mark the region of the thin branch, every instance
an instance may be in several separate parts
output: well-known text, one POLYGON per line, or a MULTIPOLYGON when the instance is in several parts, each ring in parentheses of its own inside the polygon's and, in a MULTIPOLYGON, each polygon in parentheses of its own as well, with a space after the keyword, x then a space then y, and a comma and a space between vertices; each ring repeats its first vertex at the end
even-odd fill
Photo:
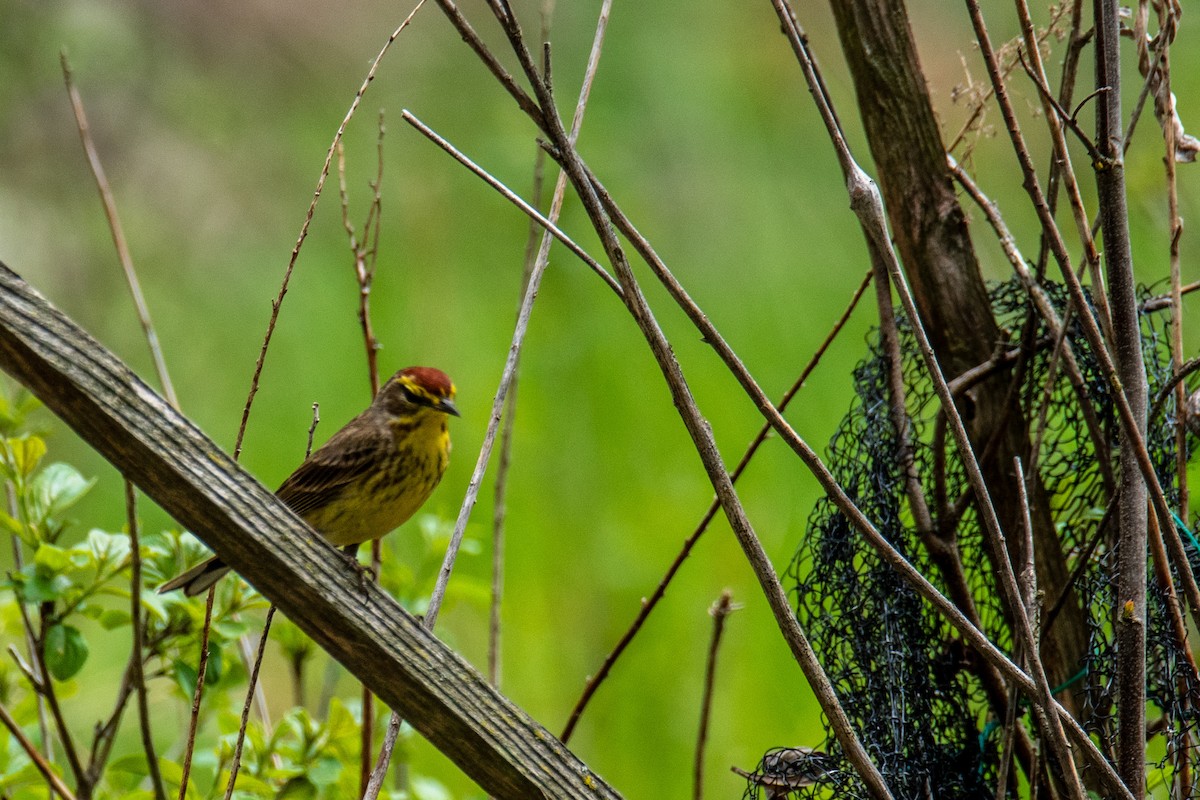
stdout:
POLYGON ((215 594, 215 586, 207 592, 204 621, 201 630, 200 649, 197 670, 196 684, 193 695, 186 741, 184 752, 178 800, 186 800, 199 720, 202 698, 210 652, 209 647, 209 638, 215 594))
MULTIPOLYGON (((379 393, 380 381, 377 360, 378 343, 372 328, 369 302, 375 270, 379 232, 381 225, 381 192, 384 160, 383 139, 385 131, 383 112, 380 111, 377 143, 377 165, 376 178, 372 184, 373 196, 363 228, 363 242, 359 241, 350 218, 345 155, 343 143, 338 141, 337 149, 339 193, 343 226, 348 240, 358 292, 358 317, 363 336, 369 382, 372 399, 379 393)), ((371 750, 374 739, 374 697, 365 684, 361 689, 360 772, 360 795, 365 795, 370 780, 372 760, 371 750)), ((382 569, 382 542, 375 538, 370 545, 371 579, 377 581, 382 569)))
POLYGON ((293 248, 276 297, 272 302, 272 309, 267 328, 251 380, 251 384, 243 410, 236 437, 233 456, 239 458, 253 400, 257 392, 266 356, 300 250, 305 240, 319 200, 329 175, 331 163, 338 146, 366 91, 373 81, 379 65, 393 43, 424 5, 425 0, 418 0, 412 11, 389 37, 373 61, 329 147, 319 176, 313 198, 307 211, 296 243, 293 248))
MULTIPOLYGON (((954 411, 954 404, 919 322, 912 299, 889 243, 878 190, 853 159, 827 98, 820 90, 821 85, 798 22, 785 0, 772 0, 786 35, 799 62, 846 177, 852 208, 859 217, 870 244, 889 260, 889 269, 916 331, 923 355, 943 406, 956 424, 952 426, 972 483, 976 487, 988 534, 995 548, 998 526, 984 485, 960 419, 954 411)), ((881 555, 959 630, 970 645, 1020 685, 1023 692, 1035 702, 1042 702, 1042 695, 1034 681, 1005 656, 905 559, 879 533, 854 504, 810 448, 796 437, 793 447, 806 463, 838 507, 881 555)), ((1067 732, 1097 769, 1109 790, 1122 797, 1132 797, 1103 756, 1075 720, 1051 697, 1051 713, 1064 721, 1067 732)), ((1033 636, 1026 625, 1020 637, 1027 641, 1033 636)), ((995 67, 994 53, 989 62, 989 70, 995 67)), ((996 87, 998 97, 1004 87, 1000 84, 996 87)), ((1002 557, 997 563, 1008 563, 1002 557)))
POLYGON ((44 777, 52 790, 60 795, 65 800, 75 800, 75 795, 66 785, 54 770, 52 766, 25 735, 21 727, 11 715, 4 704, 0 701, 0 720, 44 777))
POLYGON ((1081 285, 1071 266, 1070 258, 1038 180, 1031 156, 1020 133, 1020 127, 997 65, 996 58, 976 0, 967 0, 981 53, 987 66, 1024 179, 1023 184, 1037 213, 1080 320, 1085 337, 1099 363, 1102 374, 1118 412, 1122 430, 1129 437, 1139 470, 1150 491, 1150 496, 1161 527, 1172 532, 1167 537, 1168 551, 1178 571, 1193 618, 1200 620, 1200 590, 1191 571, 1181 538, 1172 521, 1172 515, 1140 431, 1140 426, 1126 398, 1122 383, 1096 320, 1092 314, 1081 285))
MULTIPOLYGON (((688 538, 651 595, 642 601, 638 614, 593 676, 589 678, 581 695, 571 713, 560 737, 564 744, 568 742, 584 710, 617 661, 641 629, 649 615, 663 598, 668 587, 696 544, 720 509, 719 499, 714 498, 702 518, 688 538)), ((843 312, 799 376, 778 404, 779 412, 783 412, 821 360, 827 350, 843 329, 871 281, 872 273, 868 271, 843 312)), ((771 425, 764 423, 729 476, 735 484, 771 431, 771 425)))
POLYGON ((143 645, 144 631, 141 614, 141 559, 135 490, 131 481, 125 480, 125 496, 130 543, 131 569, 131 611, 132 647, 133 655, 130 662, 132 669, 132 683, 136 693, 142 744, 146 756, 148 772, 156 800, 166 800, 166 795, 153 741, 144 670, 143 645))
POLYGON ((693 800, 702 800, 703 792, 704 756, 708 733, 717 657, 727 617, 740 606, 733 605, 731 592, 727 588, 708 611, 713 618, 713 629, 707 657, 704 684, 701 702, 701 713, 693 769, 693 800))
POLYGON ((485 170, 405 109, 402 113, 403 119, 487 183, 536 222, 548 231, 603 279, 616 294, 620 295, 622 290, 618 282, 591 256, 556 225, 485 170))
POLYGON ((225 793, 224 800, 231 800, 240 766, 244 740, 259 674, 271 624, 275 611, 275 606, 271 605, 267 610, 256 656, 252 663, 252 667, 249 679, 249 685, 240 720, 229 777, 225 793))
MULTIPOLYGON (((518 362, 532 310, 548 261, 551 238, 545 234, 532 272, 526 277, 524 291, 504 369, 495 395, 486 433, 433 591, 422 622, 429 631, 434 627, 469 519, 493 448, 506 399, 515 379, 518 362)), ((553 195, 549 217, 545 217, 459 153, 443 139, 405 110, 403 118, 515 202, 549 229, 557 230, 554 224, 560 214, 565 192, 565 178, 560 175, 553 195)), ((592 48, 575 111, 571 136, 572 142, 578 137, 602 50, 612 0, 605 0, 600 11, 592 48)), ((383 746, 364 793, 364 800, 372 800, 378 795, 391 758, 400 718, 394 711, 383 746)), ((561 234, 558 238, 587 260, 586 254, 561 234)), ((602 276, 607 274, 597 262, 591 261, 602 276)))
MULTIPOLYGON (((984 214, 997 236, 1006 256, 1050 333, 1056 339, 1055 358, 1060 358, 1075 393, 1094 452, 1107 453, 1108 441, 1090 397, 1090 392, 1072 348, 1067 343, 1065 338, 1073 305, 1068 305, 1061 318, 1039 280, 1029 268, 996 205, 978 186, 953 158, 949 158, 951 173, 984 214)), ((1111 496, 1116 490, 1116 480, 1109 459, 1098 458, 1097 463, 1106 492, 1111 496)))
MULTIPOLYGON (((19 601, 17 604, 28 655, 31 663, 28 670, 22 670, 30 679, 32 683, 36 683, 35 675, 42 674, 44 670, 40 665, 38 658, 35 632, 25 603, 19 601)), ((41 694, 35 691, 35 700, 40 738, 48 761, 54 761, 53 741, 50 735, 45 702, 41 694)), ((5 481, 5 492, 8 511, 9 515, 15 519, 20 519, 15 487, 11 481, 5 481)), ((14 533, 10 535, 12 547, 13 568, 17 571, 24 569, 21 539, 14 533)), ((13 645, 8 646, 15 660, 20 661, 13 645)))
POLYGON ((46 668, 45 651, 45 639, 48 627, 49 604, 42 604, 39 610, 40 616, 37 638, 38 652, 37 662, 42 668, 35 687, 45 698, 71 771, 76 778, 77 790, 82 794, 90 794, 93 782, 82 764, 74 741, 60 706, 52 677, 46 668))
POLYGON ((516 82, 510 73, 504 68, 458 9, 453 0, 437 0, 439 5, 461 36, 464 42, 468 44, 497 80, 517 103, 521 110, 537 123, 539 128, 544 128, 542 112, 538 105, 516 82))
POLYGON ((178 408, 178 401, 165 362, 154 325, 136 273, 112 192, 92 137, 80 95, 73 83, 71 68, 64 50, 60 55, 61 68, 83 148, 99 192, 115 247, 129 288, 138 318, 141 324, 164 395, 173 407, 178 408))
MULTIPOLYGON (((1057 102, 1049 91, 1033 24, 1026 0, 1016 0, 1015 4, 1030 63, 1030 74, 1038 88, 1043 106, 1043 112, 1053 148, 1056 180, 1060 181, 1065 191, 1080 240, 1084 250, 1084 258, 1092 280, 1092 295, 1101 328, 1112 341, 1113 322, 1104 288, 1105 284, 1093 231, 1089 222, 1060 119, 1057 102)), ((1093 163, 1099 163, 1094 156, 1098 153, 1097 145, 1089 141, 1089 153, 1093 154, 1093 163)), ((1008 95, 997 92, 998 103, 1006 102, 1008 95)), ((976 26, 982 26, 982 17, 975 20, 976 26)), ((1074 117, 1067 117, 1068 124, 1074 124, 1074 117)))
MULTIPOLYGON (((500 20, 544 112, 550 145, 554 148, 603 245, 624 293, 621 297, 652 352, 713 487, 721 501, 722 508, 772 610, 779 629, 810 684, 848 756, 875 798, 891 798, 890 792, 856 735, 827 677, 794 614, 774 568, 737 497, 707 421, 702 416, 671 347, 649 307, 612 226, 614 203, 602 201, 597 183, 582 160, 554 110, 554 99, 538 75, 515 18, 500 20)), ((702 315, 698 318, 689 313, 695 307, 681 303, 710 343, 724 355, 724 339, 706 335, 713 328, 702 315)), ((776 425, 786 424, 752 381, 748 386, 764 414, 772 414, 776 425)), ((652 251, 638 250, 656 271, 660 265, 652 251)), ((678 288, 656 272, 670 290, 678 288)), ((748 375, 735 370, 735 375, 744 382, 748 375)), ((621 231, 629 236, 630 224, 621 231)))

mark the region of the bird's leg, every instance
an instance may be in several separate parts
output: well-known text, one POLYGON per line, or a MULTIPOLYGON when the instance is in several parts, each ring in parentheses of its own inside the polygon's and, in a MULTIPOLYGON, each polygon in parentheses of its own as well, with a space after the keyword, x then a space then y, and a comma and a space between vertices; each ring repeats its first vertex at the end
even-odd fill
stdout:
POLYGON ((362 563, 358 560, 357 555, 361 542, 344 546, 341 550, 342 554, 350 564, 358 572, 361 585, 365 588, 365 585, 376 581, 378 577, 372 565, 362 563))

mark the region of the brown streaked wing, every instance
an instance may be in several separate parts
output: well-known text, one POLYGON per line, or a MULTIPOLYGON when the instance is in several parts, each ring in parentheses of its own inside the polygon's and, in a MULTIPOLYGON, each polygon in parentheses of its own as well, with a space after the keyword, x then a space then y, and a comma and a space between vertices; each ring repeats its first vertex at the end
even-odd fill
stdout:
POLYGON ((393 438, 387 428, 374 425, 374 421, 364 415, 349 423, 320 448, 312 453, 281 485, 275 494, 296 513, 303 517, 325 506, 338 497, 347 486, 380 464, 394 446, 393 438))

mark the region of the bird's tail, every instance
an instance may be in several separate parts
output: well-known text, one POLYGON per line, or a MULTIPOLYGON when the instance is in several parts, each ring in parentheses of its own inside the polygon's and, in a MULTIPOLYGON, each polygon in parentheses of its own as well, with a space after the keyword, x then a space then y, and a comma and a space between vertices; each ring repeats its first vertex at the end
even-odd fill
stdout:
POLYGON ((230 567, 224 564, 219 558, 214 556, 168 581, 156 590, 161 594, 182 588, 186 596, 194 596, 202 593, 211 587, 218 580, 230 571, 230 567))

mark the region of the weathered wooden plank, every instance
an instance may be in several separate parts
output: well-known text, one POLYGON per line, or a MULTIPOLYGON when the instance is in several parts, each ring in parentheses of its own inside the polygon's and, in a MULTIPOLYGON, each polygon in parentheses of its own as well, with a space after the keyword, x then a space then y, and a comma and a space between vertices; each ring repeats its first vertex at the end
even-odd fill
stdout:
POLYGON ((149 388, 115 356, 45 300, 17 275, 0 263, 0 366, 34 393, 75 431, 178 521, 206 543, 319 644, 495 798, 620 798, 541 725, 486 683, 482 676, 373 584, 364 585, 348 562, 200 431, 149 388))

